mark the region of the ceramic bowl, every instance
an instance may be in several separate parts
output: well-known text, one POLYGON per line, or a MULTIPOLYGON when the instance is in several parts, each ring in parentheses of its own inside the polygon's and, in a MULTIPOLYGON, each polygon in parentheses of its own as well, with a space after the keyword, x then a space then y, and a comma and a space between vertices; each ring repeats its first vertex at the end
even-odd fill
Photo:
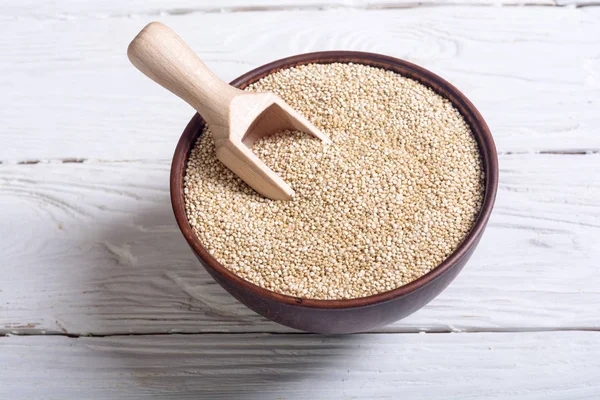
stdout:
POLYGON ((306 299, 279 294, 252 284, 231 272, 214 258, 206 249, 193 231, 186 217, 183 190, 183 181, 187 161, 194 144, 203 130, 204 122, 201 116, 196 114, 185 129, 176 148, 171 168, 170 185, 172 205, 177 222, 190 247, 205 268, 222 287, 247 307, 275 322, 304 331, 333 334, 349 333, 366 331, 391 323, 407 316, 420 309, 444 290, 463 268, 475 249, 484 231, 494 203, 498 180, 498 165, 495 145, 489 129, 481 115, 473 105, 460 91, 440 77, 421 67, 399 59, 371 53, 338 51, 303 54, 278 60, 255 69, 234 80, 231 84, 242 89, 263 77, 279 70, 305 64, 338 62, 363 64, 390 70, 420 82, 451 101, 463 116, 470 126, 479 146, 485 171, 485 195, 482 209, 470 232, 454 252, 443 262, 427 274, 412 282, 396 289, 368 297, 346 300, 324 300, 306 299))

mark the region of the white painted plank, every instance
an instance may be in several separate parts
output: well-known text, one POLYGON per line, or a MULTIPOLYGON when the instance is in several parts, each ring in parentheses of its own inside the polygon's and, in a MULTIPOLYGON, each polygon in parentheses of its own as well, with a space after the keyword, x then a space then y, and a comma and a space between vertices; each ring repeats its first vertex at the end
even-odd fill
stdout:
POLYGON ((554 0, 556 5, 561 6, 577 7, 581 7, 600 6, 600 2, 596 0, 554 0))
MULTIPOLYGON (((248 311, 222 290, 199 265, 176 227, 169 204, 168 185, 169 162, 145 162, 17 165, 0 165, 0 266, 0 331, 25 333, 54 332, 109 334, 118 333, 288 331, 248 311)), ((551 328, 600 328, 598 315, 600 271, 597 265, 600 254, 597 240, 600 235, 600 155, 508 155, 500 157, 501 179, 496 208, 484 237, 469 264, 450 287, 428 306, 405 320, 387 327, 386 331, 455 330, 509 330, 551 328)))
POLYGON ((591 2, 592 0, 528 0, 125 0, 121 1, 107 0, 98 0, 91 2, 87 2, 75 0, 65 0, 49 2, 44 2, 37 0, 7 0, 7 4, 3 5, 3 15, 13 17, 56 18, 75 18, 79 17, 94 18, 100 18, 136 15, 178 15, 190 13, 238 12, 309 9, 347 8, 356 9, 386 9, 416 7, 421 6, 474 5, 478 6, 487 5, 536 5, 575 4, 591 2))
POLYGON ((402 334, 335 336, 299 335, 188 335, 142 336, 70 339, 63 337, 16 337, 0 338, 1 353, 0 397, 7 399, 139 399, 144 398, 197 399, 395 399, 400 398, 437 399, 469 399, 568 400, 597 398, 600 388, 600 332, 547 332, 541 333, 402 334))
MULTIPOLYGON (((452 7, 396 10, 346 10, 193 14, 158 18, 178 31, 222 78, 231 79, 268 61, 303 52, 337 49, 363 50, 392 55, 423 65, 453 82, 470 97, 487 119, 502 152, 522 152, 548 150, 600 150, 600 135, 595 134, 600 122, 600 55, 600 9, 452 7)), ((192 115, 192 109, 143 76, 129 64, 124 52, 128 42, 152 16, 137 19, 113 18, 102 20, 5 20, 0 23, 0 48, 4 49, 0 62, 0 134, 2 138, 0 160, 5 163, 31 159, 94 158, 113 160, 170 158, 178 137, 192 115)))

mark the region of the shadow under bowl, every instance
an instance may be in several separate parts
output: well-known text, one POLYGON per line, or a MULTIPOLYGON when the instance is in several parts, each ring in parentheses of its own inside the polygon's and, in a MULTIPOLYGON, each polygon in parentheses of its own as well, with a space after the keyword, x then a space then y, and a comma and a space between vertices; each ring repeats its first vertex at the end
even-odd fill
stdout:
POLYGON ((470 232, 454 252, 444 261, 430 272, 410 283, 393 290, 367 297, 345 300, 321 300, 300 298, 276 293, 253 284, 237 276, 216 260, 204 247, 190 225, 186 215, 183 189, 186 166, 191 150, 202 131, 205 123, 200 115, 196 114, 183 132, 175 151, 171 169, 170 184, 171 200, 176 220, 185 238, 195 254, 205 268, 220 285, 244 305, 261 315, 280 324, 305 331, 332 334, 361 332, 388 324, 410 315, 428 303, 447 287, 462 269, 475 249, 483 233, 492 210, 497 190, 498 176, 498 162, 494 142, 486 123, 475 107, 460 91, 440 77, 421 67, 399 59, 371 53, 342 51, 331 51, 303 54, 278 60, 255 69, 234 80, 231 84, 242 89, 264 77, 279 70, 310 63, 357 63, 393 71, 403 76, 418 81, 452 102, 468 123, 477 141, 482 158, 485 174, 485 193, 482 208, 470 232))

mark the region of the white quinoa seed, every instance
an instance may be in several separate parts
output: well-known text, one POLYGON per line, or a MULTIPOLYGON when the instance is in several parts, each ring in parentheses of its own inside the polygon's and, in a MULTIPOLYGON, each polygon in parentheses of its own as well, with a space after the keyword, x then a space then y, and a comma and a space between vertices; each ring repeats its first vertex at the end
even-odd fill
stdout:
POLYGON ((246 90, 273 92, 305 116, 333 140, 329 146, 300 132, 280 132, 256 143, 253 150, 297 192, 292 201, 271 201, 258 194, 216 160, 212 136, 209 129, 197 140, 187 165, 184 194, 188 219, 199 239, 211 254, 232 272, 253 283, 279 293, 311 299, 346 299, 363 297, 395 289, 420 277, 441 263, 465 238, 478 214, 483 200, 484 175, 477 144, 466 122, 450 102, 423 85, 392 72, 358 64, 308 64, 267 75, 246 90))

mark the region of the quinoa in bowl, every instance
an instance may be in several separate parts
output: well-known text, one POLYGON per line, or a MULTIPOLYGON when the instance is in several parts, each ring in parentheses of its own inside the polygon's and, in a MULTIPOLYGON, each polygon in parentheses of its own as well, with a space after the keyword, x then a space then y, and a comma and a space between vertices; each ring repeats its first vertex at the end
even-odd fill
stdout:
POLYGON ((356 299, 390 291, 409 283, 428 273, 445 260, 464 240, 478 216, 484 200, 485 174, 477 142, 467 122, 451 102, 421 83, 391 71, 355 63, 314 64, 286 68, 265 76, 245 89, 274 92, 332 139, 333 144, 327 145, 300 132, 280 132, 255 143, 254 150, 265 163, 294 188, 297 193, 291 202, 269 200, 256 193, 217 160, 209 127, 197 140, 189 156, 184 179, 184 193, 186 216, 195 234, 212 256, 233 273, 247 281, 276 293, 307 299, 332 300, 356 299))

